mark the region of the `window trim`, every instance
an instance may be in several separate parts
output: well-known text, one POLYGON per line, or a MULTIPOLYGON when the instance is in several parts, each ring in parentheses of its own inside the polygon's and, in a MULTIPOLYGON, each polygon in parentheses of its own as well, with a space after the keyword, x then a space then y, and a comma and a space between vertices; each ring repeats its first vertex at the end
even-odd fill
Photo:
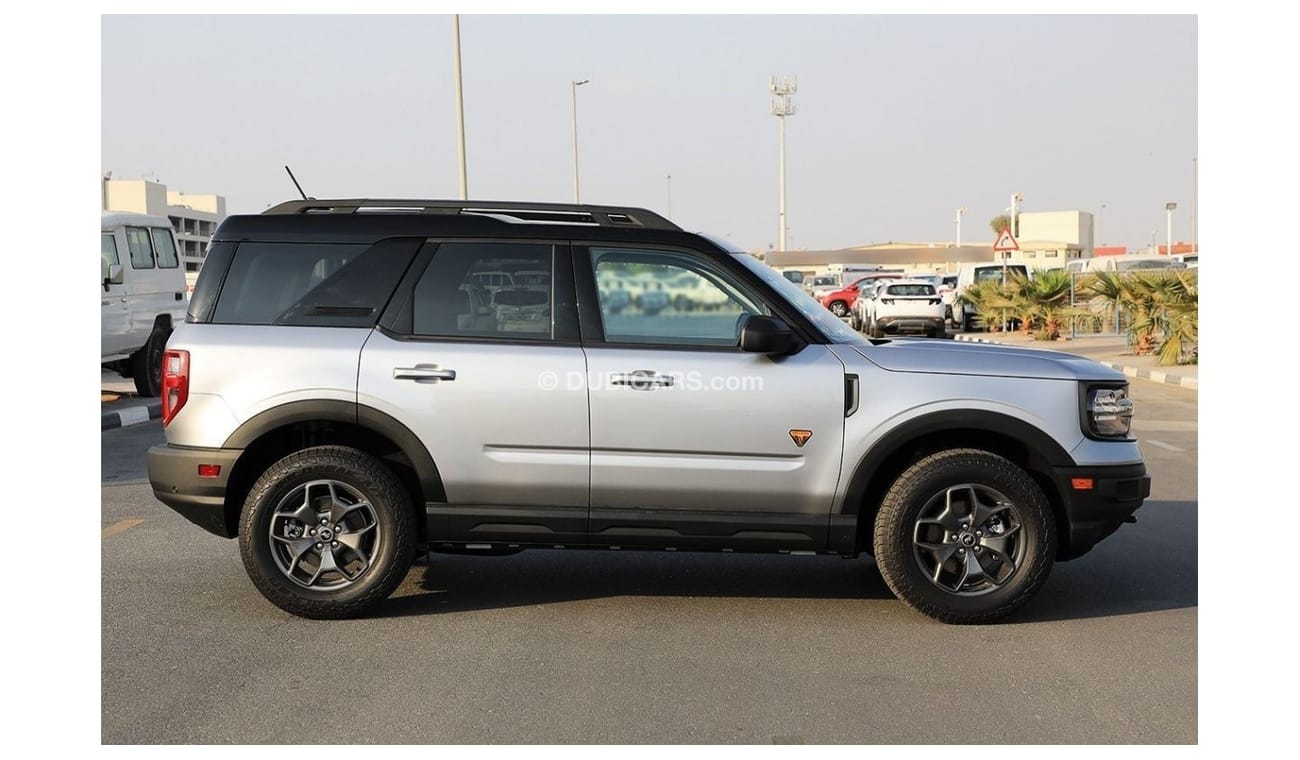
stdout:
POLYGON ((156 269, 156 256, 153 245, 152 235, 149 231, 150 228, 146 226, 124 225, 124 233, 128 246, 128 258, 130 259, 132 269, 139 270, 149 270, 156 269), (149 244, 149 266, 137 266, 134 254, 131 250, 131 239, 130 230, 144 230, 144 235, 149 244))
POLYGON ((377 329, 391 339, 407 342, 426 343, 450 343, 537 346, 579 346, 577 309, 569 241, 543 238, 427 237, 424 241, 386 308, 378 320, 377 329), (424 275, 438 250, 443 244, 528 245, 550 247, 552 256, 551 277, 552 330, 549 337, 530 337, 526 334, 508 334, 501 336, 475 335, 434 335, 415 333, 413 324, 415 288, 424 275))

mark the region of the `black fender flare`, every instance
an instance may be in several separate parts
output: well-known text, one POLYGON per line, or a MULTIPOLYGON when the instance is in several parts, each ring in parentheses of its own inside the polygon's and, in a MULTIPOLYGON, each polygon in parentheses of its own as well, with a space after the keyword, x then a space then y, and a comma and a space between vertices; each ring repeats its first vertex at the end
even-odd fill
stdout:
POLYGON ((315 421, 332 421, 354 424, 383 436, 397 446, 412 464, 420 483, 425 499, 429 501, 446 501, 445 491, 437 466, 422 441, 405 425, 393 417, 374 408, 353 402, 338 400, 321 399, 290 402, 261 412, 241 424, 222 444, 222 448, 245 449, 265 434, 290 424, 315 421))
POLYGON ((1031 424, 1006 414, 985 410, 962 409, 931 412, 905 421, 888 432, 863 455, 850 478, 841 511, 842 515, 857 515, 868 490, 877 472, 890 456, 922 437, 947 430, 956 431, 986 431, 1008 437, 1024 445, 1031 458, 1038 460, 1048 467, 1074 466, 1074 462, 1067 451, 1049 435, 1031 424))

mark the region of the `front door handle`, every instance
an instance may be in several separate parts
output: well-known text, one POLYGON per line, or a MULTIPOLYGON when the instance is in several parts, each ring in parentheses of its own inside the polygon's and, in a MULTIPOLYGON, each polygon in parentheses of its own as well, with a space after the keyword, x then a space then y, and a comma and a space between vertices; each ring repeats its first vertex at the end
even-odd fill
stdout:
POLYGON ((441 369, 431 365, 418 365, 414 367, 398 367, 393 369, 393 378, 398 379, 407 379, 419 381, 423 380, 436 381, 452 381, 456 379, 456 371, 452 369, 441 369))
POLYGON ((635 390, 650 390, 656 387, 668 387, 674 385, 674 378, 669 375, 662 375, 650 370, 638 370, 627 373, 619 373, 612 375, 610 381, 611 385, 624 385, 629 386, 635 390))

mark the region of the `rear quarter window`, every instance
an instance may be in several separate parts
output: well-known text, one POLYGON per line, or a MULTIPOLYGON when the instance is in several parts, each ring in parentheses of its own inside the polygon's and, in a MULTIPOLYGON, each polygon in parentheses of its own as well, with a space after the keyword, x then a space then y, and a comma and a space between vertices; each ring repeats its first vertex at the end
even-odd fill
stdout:
POLYGON ((419 246, 420 240, 389 240, 370 246, 363 244, 279 243, 242 243, 235 249, 212 314, 212 322, 226 324, 364 327, 374 325, 419 246))

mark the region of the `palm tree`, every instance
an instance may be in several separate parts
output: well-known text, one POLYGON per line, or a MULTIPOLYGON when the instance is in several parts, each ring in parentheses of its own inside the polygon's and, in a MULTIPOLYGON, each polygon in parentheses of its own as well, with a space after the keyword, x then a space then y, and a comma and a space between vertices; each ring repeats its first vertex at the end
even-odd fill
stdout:
POLYGON ((1160 365, 1178 363, 1195 349, 1198 336, 1198 293, 1196 275, 1189 271, 1160 271, 1131 273, 1098 272, 1084 286, 1094 301, 1108 307, 1127 311, 1133 317, 1128 330, 1136 355, 1145 355, 1157 351, 1160 365))
POLYGON ((1018 286, 1023 288, 1023 297, 1028 305, 1026 325, 1032 322, 1038 329, 1037 340, 1055 340, 1059 338, 1063 318, 1073 315, 1070 305, 1072 283, 1070 275, 1063 270, 1048 270, 1039 272, 1033 279, 1021 278, 1024 282, 1018 286))

